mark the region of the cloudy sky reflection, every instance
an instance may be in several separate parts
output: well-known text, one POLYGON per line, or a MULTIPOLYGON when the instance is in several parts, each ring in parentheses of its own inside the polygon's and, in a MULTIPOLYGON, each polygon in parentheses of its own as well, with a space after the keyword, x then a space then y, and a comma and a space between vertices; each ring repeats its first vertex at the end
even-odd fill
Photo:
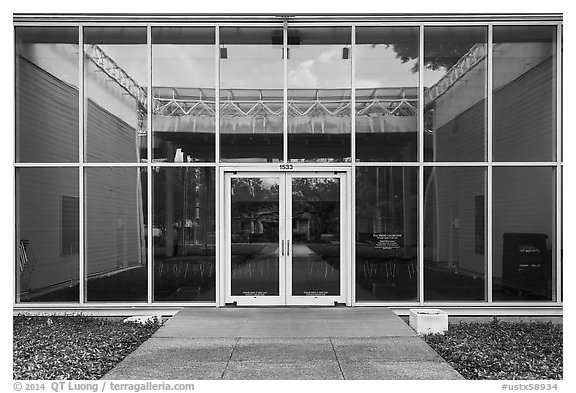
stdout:
MULTIPOLYGON (((346 89, 351 87, 351 59, 343 59, 343 50, 347 45, 292 45, 290 49, 288 64, 288 87, 292 89, 307 88, 346 89)), ((215 82, 215 48, 211 45, 153 45, 153 86, 173 87, 214 88, 215 82)), ((220 80, 222 88, 279 89, 283 87, 282 47, 278 45, 226 45, 228 58, 220 60, 220 80)), ((402 63, 391 46, 382 44, 380 45, 357 45, 355 54, 356 58, 356 88, 397 87, 418 87, 418 73, 413 71, 418 59, 402 63)), ((136 81, 142 86, 146 86, 146 45, 99 45, 105 52, 136 81)), ((445 74, 446 70, 441 69, 436 71, 426 69, 426 86, 431 86, 445 74)))

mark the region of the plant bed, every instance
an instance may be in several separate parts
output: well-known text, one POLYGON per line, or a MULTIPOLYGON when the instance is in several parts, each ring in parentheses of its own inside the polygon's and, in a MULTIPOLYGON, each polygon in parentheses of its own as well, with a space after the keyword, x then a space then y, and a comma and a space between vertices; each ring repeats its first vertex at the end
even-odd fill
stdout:
POLYGON ((47 380, 54 379, 81 380, 99 379, 155 332, 161 324, 151 323, 143 325, 131 323, 123 323, 121 319, 109 319, 80 316, 52 316, 48 317, 32 316, 14 316, 13 321, 13 378, 18 380, 41 379, 47 380))
POLYGON ((502 322, 495 319, 489 323, 464 323, 450 324, 449 329, 444 335, 437 334, 424 336, 424 340, 459 372, 465 379, 476 380, 481 379, 530 380, 545 379, 554 380, 563 379, 563 346, 562 342, 563 326, 559 324, 536 322, 527 323, 523 322, 502 322))

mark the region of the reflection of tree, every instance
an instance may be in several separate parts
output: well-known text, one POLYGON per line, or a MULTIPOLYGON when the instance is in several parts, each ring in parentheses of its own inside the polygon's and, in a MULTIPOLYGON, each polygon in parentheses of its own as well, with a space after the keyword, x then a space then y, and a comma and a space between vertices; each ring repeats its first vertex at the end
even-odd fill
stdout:
POLYGON ((273 213, 278 214, 279 204, 279 185, 276 181, 273 185, 266 186, 261 178, 234 178, 232 181, 232 192, 233 216, 254 219, 258 219, 261 215, 273 213))
POLYGON ((339 179, 329 178, 292 178, 292 195, 294 200, 317 201, 337 201, 340 197, 340 184, 339 179))
POLYGON ((235 201, 278 201, 279 195, 279 186, 278 182, 268 186, 266 186, 261 178, 234 178, 232 181, 232 191, 235 201))
POLYGON ((357 218, 367 224, 368 228, 358 228, 358 233, 368 230, 372 232, 403 233, 409 237, 407 225, 415 234, 416 222, 415 208, 417 204, 416 198, 417 178, 414 174, 416 169, 387 167, 381 168, 358 168, 356 174, 356 204, 357 218))
POLYGON ((181 244, 185 243, 194 244, 202 244, 206 247, 214 244, 214 239, 211 235, 215 232, 214 211, 214 172, 209 168, 153 168, 154 174, 153 180, 154 194, 154 226, 160 228, 168 240, 173 238, 170 231, 177 235, 176 241, 181 244))
POLYGON ((242 232, 246 231, 251 240, 271 242, 278 240, 279 183, 267 184, 260 178, 232 178, 232 208, 233 230, 237 232, 236 235, 247 235, 242 232))
POLYGON ((326 234, 339 235, 340 209, 340 183, 339 179, 329 178, 292 178, 293 218, 304 218, 307 214, 309 215, 310 237, 308 240, 312 240, 317 242, 321 241, 321 235, 326 234))
MULTIPOLYGON (((444 41, 425 41, 424 48, 424 67, 431 70, 438 70, 442 68, 448 70, 454 65, 475 45, 477 40, 466 42, 461 40, 455 41, 444 41)), ((400 59, 403 63, 417 59, 419 55, 419 47, 418 42, 403 42, 401 43, 395 43, 390 45, 396 53, 396 57, 400 59)), ((417 73, 419 66, 417 62, 412 68, 412 72, 417 73)))

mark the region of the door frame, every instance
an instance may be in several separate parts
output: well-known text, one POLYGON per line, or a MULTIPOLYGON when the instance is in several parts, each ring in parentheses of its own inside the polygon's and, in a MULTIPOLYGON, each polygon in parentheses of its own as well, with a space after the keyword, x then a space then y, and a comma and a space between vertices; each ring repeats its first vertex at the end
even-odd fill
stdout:
MULTIPOLYGON (((340 266, 341 272, 340 295, 336 298, 331 296, 322 301, 323 296, 300 296, 294 297, 288 296, 287 289, 282 287, 288 282, 283 272, 280 272, 281 293, 285 294, 285 304, 282 296, 270 296, 268 300, 261 297, 253 302, 243 300, 243 305, 284 306, 302 305, 319 306, 334 305, 334 302, 344 303, 348 306, 352 306, 352 277, 353 259, 351 254, 353 237, 351 229, 352 225, 351 208, 352 195, 351 184, 351 167, 330 165, 320 166, 313 166, 309 165, 276 163, 277 164, 258 164, 250 165, 240 164, 220 165, 219 172, 220 191, 217 202, 220 213, 218 223, 219 229, 219 242, 217 256, 217 306, 226 306, 230 286, 230 268, 228 262, 230 249, 228 242, 229 228, 226 221, 230 214, 227 198, 228 189, 227 174, 231 173, 251 175, 268 172, 281 174, 290 173, 306 176, 306 174, 321 176, 322 173, 340 173, 341 185, 340 193, 342 210, 341 223, 341 259, 340 266)), ((280 237, 287 226, 281 222, 280 237)), ((281 203, 286 200, 286 195, 281 191, 281 203)), ((291 234, 284 234, 285 240, 289 236, 291 241, 291 234)), ((285 263, 291 263, 291 257, 285 263)))

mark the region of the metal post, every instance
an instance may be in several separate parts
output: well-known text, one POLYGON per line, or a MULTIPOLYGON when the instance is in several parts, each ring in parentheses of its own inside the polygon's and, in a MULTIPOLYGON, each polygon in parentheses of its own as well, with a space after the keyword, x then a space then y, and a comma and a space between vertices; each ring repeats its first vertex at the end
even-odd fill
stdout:
POLYGON ((84 86, 84 50, 83 25, 79 24, 79 57, 78 61, 79 73, 79 92, 78 97, 79 101, 78 148, 78 161, 79 165, 78 169, 79 221, 79 303, 82 304, 86 302, 85 289, 85 232, 84 223, 85 209, 84 186, 84 154, 85 140, 84 135, 85 123, 84 109, 85 111, 84 86))
POLYGON ((419 184, 418 191, 418 280, 417 284, 418 288, 418 300, 421 307, 424 303, 424 164, 424 99, 424 79, 423 75, 424 71, 424 24, 419 24, 419 61, 418 61, 419 75, 418 98, 419 96, 418 117, 419 155, 418 156, 419 161, 418 184, 419 184))
POLYGON ((153 182, 151 165, 153 158, 153 129, 152 124, 153 118, 152 63, 152 40, 151 25, 147 25, 147 30, 147 110, 147 165, 146 169, 147 183, 147 236, 148 240, 147 253, 148 294, 147 299, 149 304, 153 302, 154 274, 153 246, 154 248, 153 235, 153 182))
POLYGON ((486 109, 487 107, 487 140, 486 144, 487 160, 487 177, 486 186, 487 198, 484 199, 487 206, 486 213, 486 222, 485 241, 487 246, 486 261, 485 298, 490 305, 493 301, 493 260, 493 218, 492 214, 493 208, 493 112, 493 24, 488 25, 487 60, 486 109))

